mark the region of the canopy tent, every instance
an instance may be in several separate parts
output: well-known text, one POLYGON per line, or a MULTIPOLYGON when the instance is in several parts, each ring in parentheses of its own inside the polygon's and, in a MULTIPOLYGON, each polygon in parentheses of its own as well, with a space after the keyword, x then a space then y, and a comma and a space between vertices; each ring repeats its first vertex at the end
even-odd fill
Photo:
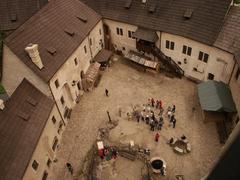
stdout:
POLYGON ((156 32, 155 31, 143 28, 138 28, 133 34, 132 36, 135 38, 143 40, 154 43, 158 40, 158 36, 156 32))
POLYGON ((94 62, 98 62, 102 64, 103 63, 104 63, 108 62, 111 56, 112 56, 112 52, 108 50, 104 49, 102 49, 94 58, 93 60, 94 62))
POLYGON ((231 113, 232 112, 236 112, 236 109, 235 104, 232 97, 231 92, 228 86, 222 82, 212 81, 206 81, 208 82, 204 82, 198 85, 198 94, 200 102, 202 109, 206 111, 221 112, 227 112, 231 113))

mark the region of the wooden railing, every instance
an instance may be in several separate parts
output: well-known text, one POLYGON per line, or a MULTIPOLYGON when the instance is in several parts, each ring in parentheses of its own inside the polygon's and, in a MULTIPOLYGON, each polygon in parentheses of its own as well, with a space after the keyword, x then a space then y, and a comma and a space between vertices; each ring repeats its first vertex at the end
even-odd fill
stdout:
POLYGON ((184 71, 182 69, 174 60, 167 56, 158 48, 154 45, 146 45, 143 43, 138 43, 138 41, 136 45, 137 49, 137 50, 145 52, 150 54, 150 53, 154 56, 158 58, 158 59, 167 69, 173 73, 178 77, 180 78, 184 75, 184 71))

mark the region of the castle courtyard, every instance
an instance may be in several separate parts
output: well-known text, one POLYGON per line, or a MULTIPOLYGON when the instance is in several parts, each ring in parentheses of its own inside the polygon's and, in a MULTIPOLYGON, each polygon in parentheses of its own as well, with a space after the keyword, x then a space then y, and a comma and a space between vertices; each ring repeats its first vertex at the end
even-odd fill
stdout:
MULTIPOLYGON (((220 154, 222 145, 219 142, 216 126, 214 123, 204 123, 201 114, 201 108, 198 100, 196 84, 184 78, 180 79, 166 77, 163 73, 155 74, 148 72, 144 72, 130 65, 124 60, 120 58, 109 68, 104 71, 99 86, 91 92, 85 93, 82 97, 79 104, 73 109, 71 117, 62 136, 62 140, 57 151, 57 161, 53 163, 49 175, 49 179, 67 180, 74 179, 81 179, 79 176, 85 156, 96 140, 98 132, 98 128, 108 121, 108 117, 106 111, 109 111, 111 118, 119 121, 118 125, 110 132, 109 139, 113 142, 118 142, 124 144, 128 144, 131 139, 135 144, 151 150, 150 157, 159 156, 165 160, 167 165, 166 171, 167 175, 163 176, 159 175, 157 179, 175 179, 175 175, 183 175, 185 180, 198 180, 206 175, 214 164, 220 154), (160 132, 159 142, 154 142, 154 137, 157 131, 150 131, 150 127, 143 122, 137 123, 136 120, 127 120, 127 112, 131 111, 133 105, 141 105, 147 102, 149 98, 161 99, 163 103, 163 108, 166 110, 168 106, 176 105, 176 111, 175 116, 177 121, 175 129, 170 126, 166 116, 164 114, 164 123, 163 128, 160 132), (180 137, 184 134, 191 144, 191 152, 183 155, 176 154, 166 142, 172 137, 180 137), (69 172, 65 166, 66 162, 70 162, 73 167, 73 177, 69 172), (105 97, 105 88, 109 89, 109 97, 105 97), (119 108, 122 108, 122 116, 119 118, 119 108)), ((132 161, 118 156, 114 163, 114 170, 112 165, 102 169, 99 179, 106 180, 139 180, 141 175, 141 169, 143 165, 140 161, 132 161)))

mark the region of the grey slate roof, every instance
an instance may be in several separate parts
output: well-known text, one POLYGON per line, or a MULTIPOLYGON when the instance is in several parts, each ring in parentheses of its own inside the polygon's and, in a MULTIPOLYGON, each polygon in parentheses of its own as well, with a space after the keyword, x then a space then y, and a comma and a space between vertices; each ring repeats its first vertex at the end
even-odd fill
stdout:
POLYGON ((222 82, 212 81, 206 81, 208 82, 204 82, 198 85, 198 94, 201 106, 203 110, 208 111, 227 112, 236 112, 236 109, 235 104, 232 97, 231 92, 228 86, 222 82))
POLYGON ((0 30, 13 30, 20 26, 23 23, 39 10, 42 7, 46 4, 47 4, 47 0, 1 0, 0 3, 0 13, 1 11, 0 20, 0 30), (16 18, 16 22, 11 20, 15 18, 16 18))
POLYGON ((240 53, 240 7, 234 6, 232 6, 226 19, 223 27, 220 33, 219 34, 217 39, 213 46, 215 46, 219 48, 234 54, 238 52, 240 53))
POLYGON ((225 15, 227 14, 231 1, 232 0, 147 0, 146 6, 139 0, 133 0, 130 9, 125 8, 126 0, 81 0, 90 6, 98 12, 105 18, 127 23, 152 29, 170 33, 186 37, 209 45, 213 45, 222 26, 224 21, 225 15), (193 11, 191 19, 187 19, 183 17, 186 11, 190 11, 189 10, 193 11), (155 12, 150 13, 148 9, 152 4, 156 4, 155 12))
POLYGON ((28 81, 24 79, 12 95, 9 100, 5 103, 5 107, 3 111, 0 110, 0 175, 0 179, 5 180, 21 180, 27 167, 41 135, 46 123, 53 108, 54 102, 41 92, 28 81), (35 103, 35 106, 31 105, 35 103), (26 118, 27 120, 22 119, 26 118))
POLYGON ((46 5, 27 21, 21 26, 7 37, 4 42, 19 58, 25 64, 39 76, 45 81, 48 82, 51 78, 79 46, 84 39, 100 20, 101 16, 94 11, 83 3, 77 0, 52 0, 46 5), (44 67, 42 70, 38 69, 38 68, 31 60, 27 54, 24 49, 30 43, 39 44, 39 51, 44 67), (55 49, 57 53, 52 54, 47 51, 50 49, 55 49), (87 18, 87 22, 82 22, 84 21, 79 19, 82 17, 83 19, 87 18))

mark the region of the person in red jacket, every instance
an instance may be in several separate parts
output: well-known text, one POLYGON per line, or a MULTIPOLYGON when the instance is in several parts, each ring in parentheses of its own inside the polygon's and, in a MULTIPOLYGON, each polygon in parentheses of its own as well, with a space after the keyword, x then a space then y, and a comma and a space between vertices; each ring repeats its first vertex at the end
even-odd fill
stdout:
POLYGON ((160 136, 158 132, 157 132, 155 136, 155 141, 158 142, 160 136))

